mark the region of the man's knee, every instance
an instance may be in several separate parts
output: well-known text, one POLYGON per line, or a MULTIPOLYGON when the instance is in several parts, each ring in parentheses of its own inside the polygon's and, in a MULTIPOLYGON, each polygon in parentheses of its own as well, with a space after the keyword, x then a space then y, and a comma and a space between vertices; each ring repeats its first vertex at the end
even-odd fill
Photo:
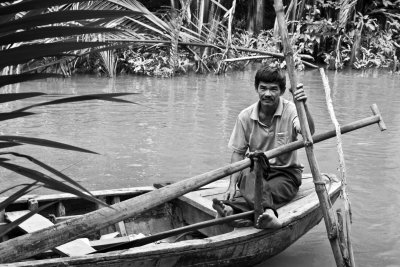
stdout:
POLYGON ((274 179, 268 182, 271 182, 271 186, 271 193, 275 203, 279 204, 280 203, 287 202, 291 200, 295 197, 298 192, 299 188, 297 185, 295 185, 293 181, 287 181, 283 179, 274 179), (272 183, 273 180, 282 180, 280 181, 275 181, 273 182, 272 183))

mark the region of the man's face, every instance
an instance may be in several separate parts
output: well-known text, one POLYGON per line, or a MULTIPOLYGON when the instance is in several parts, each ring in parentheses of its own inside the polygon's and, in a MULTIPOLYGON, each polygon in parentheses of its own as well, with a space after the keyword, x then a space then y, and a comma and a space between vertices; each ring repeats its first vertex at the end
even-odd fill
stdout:
POLYGON ((276 107, 279 103, 279 99, 281 95, 281 91, 279 85, 276 83, 269 83, 263 82, 261 81, 258 86, 257 91, 260 101, 263 106, 270 107, 276 107))

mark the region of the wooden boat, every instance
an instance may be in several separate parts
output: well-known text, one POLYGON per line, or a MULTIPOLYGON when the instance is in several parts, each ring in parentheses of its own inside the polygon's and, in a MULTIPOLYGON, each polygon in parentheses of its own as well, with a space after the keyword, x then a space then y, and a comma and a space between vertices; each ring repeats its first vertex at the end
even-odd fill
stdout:
MULTIPOLYGON (((294 200, 278 209, 279 217, 283 222, 283 227, 276 230, 261 230, 253 227, 233 228, 229 223, 200 229, 197 231, 167 238, 160 241, 133 248, 102 253, 93 253, 86 255, 78 255, 89 253, 77 245, 72 245, 72 256, 66 257, 68 252, 55 249, 20 262, 4 264, 4 266, 104 266, 241 266, 251 266, 267 259, 281 252, 321 221, 322 215, 311 175, 303 175, 303 182, 299 192, 294 200)), ((217 213, 211 207, 213 198, 220 198, 227 187, 228 180, 224 179, 210 184, 142 214, 111 226, 93 235, 87 237, 84 243, 92 249, 102 249, 112 244, 125 242, 141 236, 145 236, 183 226, 213 219, 217 213)), ((50 219, 54 223, 64 221, 96 209, 96 205, 69 194, 58 194, 54 195, 25 196, 7 208, 5 215, 11 218, 32 206, 40 206, 53 201, 59 202, 40 213, 39 217, 50 219)), ((98 191, 92 192, 95 196, 106 201, 110 204, 128 199, 156 189, 153 187, 132 188, 98 191)), ((328 175, 331 179, 327 180, 327 190, 332 203, 338 198, 341 184, 332 175, 328 175)), ((11 236, 21 234, 15 231, 11 236)))

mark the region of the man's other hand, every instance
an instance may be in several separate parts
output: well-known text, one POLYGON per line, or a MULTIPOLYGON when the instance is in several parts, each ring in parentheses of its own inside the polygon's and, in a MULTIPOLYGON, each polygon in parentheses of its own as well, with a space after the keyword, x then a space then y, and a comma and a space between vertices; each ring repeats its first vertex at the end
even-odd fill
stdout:
POLYGON ((234 197, 236 193, 236 188, 231 186, 229 186, 228 190, 224 193, 223 198, 225 200, 232 200, 234 197))
POLYGON ((307 96, 303 88, 303 83, 302 85, 301 83, 297 85, 297 88, 295 92, 294 90, 293 96, 295 100, 296 98, 296 101, 302 101, 306 102, 307 98, 307 96))

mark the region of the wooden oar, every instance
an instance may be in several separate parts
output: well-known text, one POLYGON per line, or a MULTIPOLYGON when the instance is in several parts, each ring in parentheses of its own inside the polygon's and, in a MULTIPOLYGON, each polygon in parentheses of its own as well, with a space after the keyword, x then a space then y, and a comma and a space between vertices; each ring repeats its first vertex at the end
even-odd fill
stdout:
POLYGON ((130 248, 145 245, 157 241, 180 234, 212 226, 234 221, 240 219, 250 219, 254 213, 254 211, 249 211, 225 217, 209 220, 202 222, 193 224, 178 228, 162 232, 149 236, 120 244, 112 245, 104 249, 97 250, 97 251, 93 253, 103 253, 116 250, 128 249, 130 248))
MULTIPOLYGON (((0 263, 20 260, 43 252, 82 236, 86 236, 107 226, 138 215, 157 206, 224 177, 250 166, 250 159, 243 160, 212 171, 183 180, 167 186, 119 203, 112 205, 113 209, 106 207, 86 214, 82 216, 65 221, 48 228, 22 236, 14 238, 0 244, 0 263)), ((341 127, 343 133, 349 132, 372 124, 381 122, 381 116, 377 110, 376 115, 357 121, 341 127)), ((305 144, 301 141, 297 141, 269 151, 265 153, 268 158, 272 158, 296 149, 302 148, 305 144)), ((336 132, 333 130, 313 137, 315 143, 335 136, 336 132)))

